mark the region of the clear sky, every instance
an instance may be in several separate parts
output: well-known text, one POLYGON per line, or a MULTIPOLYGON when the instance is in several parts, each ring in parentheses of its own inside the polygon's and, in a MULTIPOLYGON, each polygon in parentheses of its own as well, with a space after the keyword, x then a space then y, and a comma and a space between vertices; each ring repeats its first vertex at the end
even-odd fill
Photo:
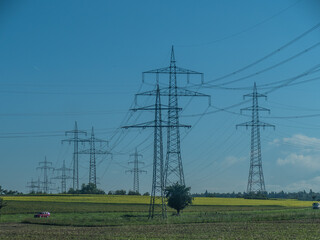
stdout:
MULTIPOLYGON (((72 130, 76 120, 80 129, 88 131, 94 126, 97 138, 110 140, 109 147, 114 153, 113 159, 108 156, 98 156, 98 186, 106 191, 120 189, 132 189, 133 176, 124 172, 131 168, 129 154, 134 152, 135 146, 143 156, 144 168, 148 172, 140 176, 140 192, 151 191, 153 137, 151 130, 122 130, 120 126, 153 120, 151 113, 130 113, 129 109, 134 106, 134 95, 139 92, 154 89, 155 79, 149 76, 142 84, 141 72, 169 65, 171 45, 175 46, 175 53, 178 66, 205 73, 204 80, 212 85, 198 86, 199 79, 191 78, 189 83, 183 78, 178 79, 179 86, 212 95, 212 106, 208 107, 207 99, 179 99, 182 110, 180 122, 194 126, 189 130, 181 130, 182 158, 186 183, 195 192, 225 192, 246 190, 249 167, 250 131, 243 128, 236 129, 234 125, 251 120, 247 115, 239 115, 240 109, 249 106, 251 102, 244 102, 242 96, 252 91, 253 83, 257 83, 259 93, 269 92, 267 100, 259 99, 259 104, 271 110, 270 115, 262 111, 260 120, 276 125, 276 129, 261 130, 262 157, 266 189, 272 191, 320 190, 320 110, 319 101, 320 77, 315 66, 320 63, 320 28, 316 28, 295 41, 291 41, 320 23, 320 4, 318 0, 306 0, 258 1, 254 0, 198 1, 149 1, 47 1, 39 0, 11 1, 1 0, 0 5, 0 162, 0 185, 5 188, 26 192, 27 182, 42 176, 41 171, 36 169, 46 156, 55 168, 61 167, 64 159, 71 168, 73 146, 60 141, 66 138, 63 131, 72 130), (293 80, 287 86, 276 88, 277 82, 289 79, 293 80), (237 71, 260 59, 263 60, 241 71, 237 71), (227 111, 216 111, 231 106, 227 111), (222 79, 217 78, 236 72, 222 79), (273 52, 270 57, 262 58, 273 52)), ((80 169, 80 184, 88 181, 89 155, 81 155, 79 159, 80 169)), ((138 100, 140 106, 152 104, 154 99, 146 97, 138 100)), ((160 78, 161 86, 168 84, 168 78, 160 78)), ((80 146, 83 150, 89 146, 80 146)))

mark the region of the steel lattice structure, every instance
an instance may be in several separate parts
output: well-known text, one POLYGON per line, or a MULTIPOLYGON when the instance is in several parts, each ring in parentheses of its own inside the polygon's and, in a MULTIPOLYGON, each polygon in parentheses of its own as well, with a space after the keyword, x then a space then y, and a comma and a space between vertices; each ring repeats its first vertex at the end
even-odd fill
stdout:
MULTIPOLYGON (((154 121, 134 125, 130 126, 124 126, 123 128, 154 128, 154 139, 153 170, 152 187, 150 204, 149 211, 149 218, 154 218, 155 212, 156 198, 160 198, 161 204, 161 214, 162 218, 166 218, 165 188, 165 183, 164 179, 165 175, 164 170, 163 147, 163 141, 162 128, 167 128, 173 126, 162 120, 162 110, 167 110, 170 108, 161 104, 161 96, 160 91, 158 83, 155 92, 156 92, 155 97, 156 96, 155 104, 150 106, 139 108, 130 109, 134 111, 145 110, 150 111, 154 111, 154 121)), ((191 127, 186 125, 179 125, 179 127, 191 127)), ((136 95, 149 95, 141 93, 136 95)), ((177 125, 173 127, 178 127, 177 125)))
POLYGON ((89 172, 89 183, 93 183, 95 187, 96 186, 97 186, 96 167, 96 155, 107 154, 112 154, 108 151, 104 151, 96 149, 96 142, 100 142, 100 143, 104 142, 108 143, 108 141, 107 140, 97 139, 95 136, 94 132, 94 128, 92 127, 90 139, 84 140, 81 141, 84 142, 89 142, 90 146, 90 149, 81 151, 80 150, 79 154, 88 154, 90 155, 89 172))
POLYGON ((48 171, 53 170, 55 169, 51 166, 52 164, 52 162, 48 162, 46 158, 45 156, 45 161, 41 162, 38 163, 43 166, 37 167, 37 169, 43 170, 44 176, 43 180, 44 179, 42 183, 43 185, 42 189, 43 193, 48 193, 50 189, 51 190, 50 186, 52 183, 53 182, 49 181, 48 175, 48 171))
POLYGON ((140 173, 147 173, 147 171, 141 170, 139 168, 139 164, 144 164, 144 162, 139 161, 139 157, 143 157, 143 155, 142 154, 138 154, 137 147, 134 154, 130 154, 131 157, 134 157, 134 161, 128 162, 128 164, 134 164, 134 166, 132 170, 127 170, 126 172, 132 173, 134 174, 133 185, 133 191, 139 193, 139 177, 140 173))
POLYGON ((39 178, 38 181, 33 181, 33 179, 31 179, 31 181, 26 183, 29 185, 25 186, 31 190, 28 192, 32 193, 36 193, 40 191, 40 182, 39 178))
POLYGON ((68 172, 72 171, 72 169, 66 167, 65 164, 65 159, 63 162, 63 166, 60 168, 54 170, 56 171, 60 171, 62 175, 54 177, 53 179, 61 179, 61 193, 66 193, 67 191, 67 179, 73 179, 72 177, 67 175, 67 171, 68 172))
POLYGON ((266 192, 263 172, 262 165, 261 148, 260 133, 260 127, 271 127, 275 128, 275 126, 267 123, 261 122, 259 119, 259 111, 266 111, 270 112, 270 110, 262 107, 259 107, 258 102, 259 97, 266 97, 266 95, 257 93, 257 89, 256 84, 254 82, 253 93, 245 95, 243 97, 252 97, 252 106, 245 108, 240 111, 251 111, 252 115, 252 120, 249 122, 238 124, 237 127, 241 127, 245 126, 246 128, 251 127, 251 142, 250 161, 249 176, 248 178, 247 193, 262 193, 266 192))
MULTIPOLYGON (((165 187, 177 182, 182 185, 185 185, 185 180, 184 176, 182 160, 181 156, 180 135, 180 127, 184 127, 179 122, 178 96, 200 97, 209 97, 211 96, 200 93, 184 89, 178 87, 177 82, 177 75, 187 75, 188 81, 190 75, 201 75, 203 83, 203 73, 198 72, 178 67, 176 65, 174 50, 172 45, 171 54, 171 58, 169 67, 162 68, 144 72, 143 75, 143 79, 145 74, 156 74, 157 82, 159 81, 159 74, 165 74, 169 75, 169 84, 168 88, 164 88, 160 90, 160 96, 168 96, 168 117, 167 140, 167 147, 165 167, 165 187)), ((143 93, 136 95, 156 95, 156 91, 151 91, 143 93)))
POLYGON ((74 130, 68 131, 65 132, 65 135, 73 134, 73 138, 64 140, 62 140, 62 143, 65 142, 73 143, 74 145, 73 160, 73 188, 74 190, 78 190, 79 188, 79 176, 78 157, 78 143, 81 142, 85 142, 88 140, 84 139, 80 139, 79 136, 81 134, 87 135, 87 133, 86 131, 78 130, 77 122, 75 122, 75 125, 74 130))

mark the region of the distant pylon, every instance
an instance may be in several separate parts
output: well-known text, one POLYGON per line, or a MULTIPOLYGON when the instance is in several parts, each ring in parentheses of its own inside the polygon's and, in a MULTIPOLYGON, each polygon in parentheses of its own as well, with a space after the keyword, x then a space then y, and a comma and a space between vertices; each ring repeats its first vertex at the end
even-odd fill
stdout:
POLYGON ((90 139, 89 139, 83 141, 89 142, 90 146, 90 149, 86 150, 80 151, 79 154, 88 154, 90 155, 89 172, 89 183, 93 183, 95 187, 97 185, 96 168, 96 155, 99 154, 110 154, 111 156, 111 152, 107 151, 104 151, 96 149, 96 147, 95 143, 98 142, 104 142, 108 143, 108 141, 106 140, 99 139, 95 138, 94 129, 92 126, 91 136, 90 139))
POLYGON ((45 156, 45 161, 41 162, 39 162, 40 167, 37 167, 37 169, 43 170, 44 175, 44 179, 42 183, 43 185, 42 191, 45 193, 49 193, 49 190, 53 190, 50 187, 50 186, 52 183, 53 182, 49 181, 48 175, 48 171, 55 169, 51 166, 52 164, 52 162, 48 162, 45 156))
MULTIPOLYGON (((165 175, 164 179, 165 183, 165 187, 177 182, 182 185, 185 185, 185 180, 184 176, 182 160, 181 156, 180 137, 180 132, 178 100, 178 96, 201 97, 211 97, 208 95, 184 89, 178 87, 177 80, 177 75, 186 75, 189 82, 189 75, 200 75, 202 79, 201 80, 203 83, 203 73, 198 72, 182 68, 176 66, 174 51, 174 47, 172 45, 171 54, 170 66, 163 68, 147 71, 143 73, 143 80, 145 74, 156 74, 157 82, 159 81, 159 74, 169 74, 169 87, 161 89, 160 94, 162 96, 168 96, 168 122, 169 126, 167 129, 167 147, 165 167, 165 175)), ((151 91, 138 95, 156 95, 155 91, 151 91)))
POLYGON ((66 167, 65 163, 65 159, 63 162, 63 166, 60 168, 54 170, 56 171, 60 171, 61 173, 62 174, 53 178, 54 179, 60 179, 61 181, 61 193, 66 193, 67 191, 67 187, 66 189, 67 183, 67 179, 74 179, 71 176, 67 175, 67 172, 70 172, 72 169, 66 167))
POLYGON ((65 142, 73 143, 74 145, 73 160, 73 188, 74 190, 78 190, 79 188, 79 176, 78 157, 78 143, 80 142, 84 142, 87 140, 81 139, 79 138, 79 134, 83 134, 85 135, 87 134, 86 131, 78 130, 77 122, 75 120, 75 125, 74 130, 68 131, 65 132, 65 135, 73 134, 73 138, 62 140, 62 143, 65 142))
POLYGON ((258 94, 256 84, 254 82, 253 93, 245 95, 243 97, 252 97, 252 106, 245 108, 240 111, 252 111, 252 121, 236 125, 236 127, 242 126, 241 127, 245 126, 246 128, 251 127, 251 142, 250 161, 250 165, 248 181, 247 188, 247 193, 257 193, 261 192, 262 193, 266 192, 264 177, 262 167, 261 147, 260 134, 260 127, 271 127, 275 128, 275 126, 267 123, 261 122, 259 119, 259 111, 266 111, 270 112, 270 110, 262 107, 259 107, 258 102, 258 97, 268 97, 263 94, 258 94))
POLYGON ((40 185, 39 180, 37 181, 33 181, 33 179, 31 179, 31 181, 27 183, 29 185, 25 186, 30 189, 29 192, 30 193, 36 193, 40 191, 40 185))
POLYGON ((134 174, 133 187, 133 191, 139 193, 139 174, 142 173, 147 173, 147 171, 141 170, 139 168, 139 164, 144 164, 144 162, 139 161, 139 157, 143 157, 143 155, 139 154, 138 153, 137 148, 135 148, 135 152, 134 154, 130 154, 130 156, 134 157, 134 161, 128 162, 128 164, 133 163, 134 165, 133 169, 132 170, 128 170, 125 172, 129 172, 134 174))

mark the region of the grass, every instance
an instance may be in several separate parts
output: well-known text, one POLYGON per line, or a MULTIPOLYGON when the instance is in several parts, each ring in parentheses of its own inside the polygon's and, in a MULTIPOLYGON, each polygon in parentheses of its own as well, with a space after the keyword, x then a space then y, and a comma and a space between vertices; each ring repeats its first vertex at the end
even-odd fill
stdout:
POLYGON ((320 211, 311 209, 312 202, 291 200, 260 200, 213 198, 194 198, 194 204, 185 209, 180 217, 175 216, 173 209, 168 209, 168 217, 165 221, 157 217, 152 220, 148 220, 148 209, 149 197, 141 196, 122 196, 90 195, 80 196, 56 195, 48 196, 26 196, 4 197, 8 204, 2 211, 2 216, 0 220, 0 239, 5 239, 9 236, 14 239, 32 239, 32 233, 37 234, 47 232, 49 239, 87 239, 89 235, 91 239, 157 239, 161 238, 180 239, 201 239, 205 238, 218 239, 312 239, 313 234, 320 234, 317 226, 320 222, 320 211), (52 215, 47 219, 33 219, 33 214, 39 211, 49 211, 52 215), (271 236, 259 238, 252 231, 259 232, 260 236, 271 236), (294 234, 296 238, 285 238, 294 234), (80 231, 85 237, 79 236, 80 231), (57 238, 57 232, 61 235, 57 238))

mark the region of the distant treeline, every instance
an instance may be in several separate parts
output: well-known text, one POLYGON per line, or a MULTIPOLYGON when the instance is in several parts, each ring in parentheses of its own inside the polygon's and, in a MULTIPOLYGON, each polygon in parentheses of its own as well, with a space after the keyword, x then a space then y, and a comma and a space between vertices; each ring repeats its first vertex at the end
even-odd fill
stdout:
POLYGON ((1 185, 0 186, 0 195, 22 195, 23 193, 17 191, 11 190, 9 190, 3 189, 1 185))
POLYGON ((313 200, 320 201, 320 193, 313 192, 310 188, 309 192, 304 191, 294 192, 286 192, 282 191, 278 192, 268 192, 250 193, 250 194, 243 192, 242 194, 241 192, 235 193, 236 192, 228 193, 210 193, 206 191, 205 193, 196 193, 191 195, 194 197, 211 197, 232 198, 236 198, 257 199, 271 199, 275 198, 284 199, 288 199, 309 200, 313 200))
POLYGON ((126 190, 122 190, 124 189, 120 190, 110 191, 109 190, 108 195, 137 195, 150 196, 149 192, 147 192, 143 194, 140 193, 135 191, 129 190, 127 194, 126 190))
POLYGON ((81 185, 81 189, 77 190, 76 190, 72 188, 71 187, 67 193, 70 194, 104 194, 106 193, 102 190, 97 188, 95 184, 91 183, 87 184, 83 184, 81 185))

